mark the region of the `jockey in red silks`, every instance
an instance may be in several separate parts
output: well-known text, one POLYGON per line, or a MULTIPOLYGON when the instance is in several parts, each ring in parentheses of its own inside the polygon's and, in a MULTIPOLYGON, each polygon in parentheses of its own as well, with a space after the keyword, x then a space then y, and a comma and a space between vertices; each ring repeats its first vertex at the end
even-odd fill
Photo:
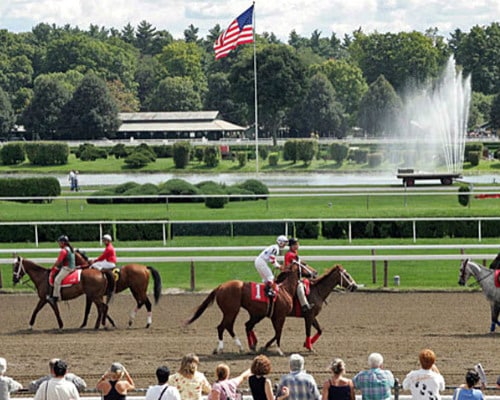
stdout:
POLYGON ((47 300, 54 305, 61 297, 61 285, 64 278, 76 269, 75 262, 75 256, 73 248, 69 242, 69 238, 65 235, 61 235, 57 240, 61 250, 57 259, 52 268, 56 267, 60 269, 56 276, 54 280, 53 295, 51 296, 47 296, 47 300))
POLYGON ((275 288, 274 275, 268 264, 272 264, 276 268, 281 268, 281 267, 276 258, 280 253, 281 250, 287 245, 288 241, 287 237, 281 234, 276 240, 276 244, 271 245, 261 252, 254 262, 255 267, 260 275, 265 285, 265 292, 267 296, 271 298, 276 295, 275 288))
MULTIPOLYGON (((294 238, 290 238, 288 242, 289 246, 289 251, 285 254, 284 265, 283 270, 292 270, 294 264, 299 264, 299 277, 302 273, 302 269, 298 253, 299 243, 298 239, 294 238)), ((297 296, 301 306, 302 312, 305 313, 311 310, 314 305, 309 303, 305 291, 305 287, 301 278, 299 280, 297 287, 297 296)), ((305 265, 307 272, 313 274, 316 272, 310 266, 305 265)))
POLYGON ((105 234, 102 239, 105 245, 105 249, 103 253, 99 257, 95 259, 90 262, 92 268, 95 268, 99 270, 106 269, 112 269, 116 267, 117 258, 116 257, 116 252, 112 244, 112 238, 109 234, 105 234))

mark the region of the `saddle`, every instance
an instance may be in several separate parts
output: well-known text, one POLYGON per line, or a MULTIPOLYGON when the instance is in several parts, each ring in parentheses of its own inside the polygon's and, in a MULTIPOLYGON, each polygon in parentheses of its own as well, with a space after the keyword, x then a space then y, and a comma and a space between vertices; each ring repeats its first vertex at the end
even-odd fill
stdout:
MULTIPOLYGON (((76 269, 76 270, 72 272, 63 279, 62 282, 61 287, 68 287, 79 283, 81 278, 81 269, 76 269)), ((59 269, 55 267, 51 269, 49 276, 49 282, 50 286, 54 286, 54 279, 59 269)))
POLYGON ((495 274, 494 278, 495 286, 498 288, 500 288, 500 270, 495 270, 495 274))

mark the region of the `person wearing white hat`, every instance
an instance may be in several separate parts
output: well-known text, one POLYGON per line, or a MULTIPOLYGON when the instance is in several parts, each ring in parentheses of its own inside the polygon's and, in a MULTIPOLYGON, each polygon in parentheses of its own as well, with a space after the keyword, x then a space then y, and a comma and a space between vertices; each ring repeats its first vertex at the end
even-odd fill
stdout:
POLYGON ((95 259, 90 262, 92 268, 95 268, 99 270, 106 269, 112 269, 116 267, 117 258, 116 257, 116 252, 112 244, 112 238, 110 234, 105 234, 102 238, 103 242, 105 245, 105 249, 103 253, 99 257, 95 259))
POLYGON ((6 400, 10 399, 10 393, 16 392, 24 387, 21 384, 13 379, 4 375, 6 371, 7 367, 7 363, 5 358, 0 358, 0 400, 6 400))

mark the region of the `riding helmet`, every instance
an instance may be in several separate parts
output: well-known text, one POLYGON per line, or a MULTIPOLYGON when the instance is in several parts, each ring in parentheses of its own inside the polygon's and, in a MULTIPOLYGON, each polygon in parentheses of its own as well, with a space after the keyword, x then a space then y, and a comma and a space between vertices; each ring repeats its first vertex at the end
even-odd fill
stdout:
POLYGON ((69 243, 69 240, 68 236, 64 235, 61 235, 57 240, 57 242, 69 243))
POLYGON ((112 241, 112 239, 111 235, 107 234, 103 235, 102 239, 105 240, 112 241))
POLYGON ((278 236, 276 240, 277 244, 281 246, 285 246, 288 242, 287 236, 281 235, 279 236, 278 236))
POLYGON ((296 238, 290 238, 288 241, 288 245, 291 246, 292 246, 298 243, 300 241, 296 238))

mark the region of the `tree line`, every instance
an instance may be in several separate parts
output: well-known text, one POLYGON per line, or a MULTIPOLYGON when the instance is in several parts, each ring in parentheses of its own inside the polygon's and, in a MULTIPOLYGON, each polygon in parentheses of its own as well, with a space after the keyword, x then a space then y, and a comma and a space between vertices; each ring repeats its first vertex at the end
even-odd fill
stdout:
MULTIPOLYGON (((118 112, 218 110, 226 120, 242 125, 252 125, 254 121, 253 45, 240 46, 226 58, 215 61, 212 46, 223 29, 216 24, 203 39, 192 24, 184 32, 184 38, 176 39, 166 30, 158 29, 144 20, 136 28, 128 24, 120 30, 92 25, 86 30, 68 25, 60 26, 40 23, 29 32, 15 33, 0 29, 0 137, 7 137, 15 125, 23 125, 33 139, 94 139, 104 136, 113 138, 119 125, 118 112)), ((391 127, 386 124, 387 116, 398 114, 409 87, 431 82, 438 77, 449 57, 453 56, 465 75, 471 75, 473 92, 468 129, 474 129, 489 121, 494 128, 500 127, 500 25, 494 22, 487 26, 474 26, 468 33, 457 29, 445 39, 435 28, 423 32, 365 33, 360 29, 340 39, 334 32, 328 37, 316 30, 307 38, 292 30, 285 44, 269 31, 256 35, 259 121, 259 135, 275 137, 284 133, 289 137, 321 136, 344 138, 352 127, 359 126, 369 135, 391 135, 391 127)))

